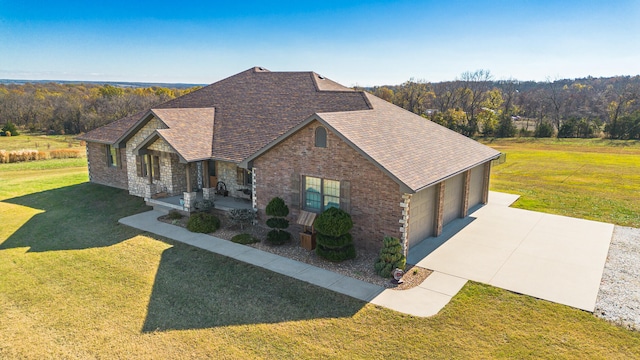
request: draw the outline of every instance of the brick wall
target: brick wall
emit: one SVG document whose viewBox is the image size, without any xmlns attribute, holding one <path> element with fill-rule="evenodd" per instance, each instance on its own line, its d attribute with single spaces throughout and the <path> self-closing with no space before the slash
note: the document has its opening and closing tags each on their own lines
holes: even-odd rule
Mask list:
<svg viewBox="0 0 640 360">
<path fill-rule="evenodd" d="M 106 144 L 87 142 L 87 155 L 89 171 L 89 178 L 91 182 L 110 186 L 123 189 L 128 189 L 127 166 L 127 158 L 125 155 L 125 149 L 118 149 L 117 152 L 118 157 L 117 161 L 118 163 L 116 167 L 109 166 L 107 163 L 106 148 Z"/>
<path fill-rule="evenodd" d="M 273 197 L 278 196 L 284 199 L 290 209 L 289 219 L 295 224 L 299 211 L 296 201 L 299 197 L 295 195 L 295 187 L 300 185 L 300 177 L 304 175 L 350 182 L 350 213 L 355 224 L 351 231 L 357 248 L 376 251 L 380 249 L 384 235 L 401 237 L 399 221 L 402 217 L 402 209 L 399 204 L 403 201 L 399 185 L 334 134 L 328 131 L 326 148 L 318 148 L 314 146 L 315 128 L 320 124 L 314 121 L 255 160 L 253 165 L 256 169 L 256 194 L 259 219 L 263 222 L 266 217 L 264 213 L 266 205 Z M 297 240 L 298 235 L 292 227 L 292 232 Z"/>
</svg>

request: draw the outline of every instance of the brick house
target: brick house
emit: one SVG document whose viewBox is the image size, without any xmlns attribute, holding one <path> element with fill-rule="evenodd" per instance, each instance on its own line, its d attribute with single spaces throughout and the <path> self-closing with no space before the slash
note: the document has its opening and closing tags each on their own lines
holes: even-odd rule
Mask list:
<svg viewBox="0 0 640 360">
<path fill-rule="evenodd" d="M 350 213 L 354 221 L 353 235 L 356 246 L 363 249 L 378 250 L 385 234 L 400 238 L 408 251 L 421 240 L 440 234 L 444 226 L 459 217 L 466 217 L 471 209 L 487 202 L 491 160 L 499 156 L 499 152 L 367 93 L 345 87 L 312 72 L 274 72 L 255 67 L 150 109 L 91 131 L 79 138 L 87 142 L 90 181 L 126 189 L 132 194 L 149 200 L 159 193 L 183 196 L 185 209 L 191 209 L 197 196 L 214 200 L 216 185 L 223 182 L 230 196 L 249 198 L 260 219 L 265 220 L 264 208 L 273 197 L 282 197 L 291 210 L 289 217 L 294 221 L 302 210 L 318 213 L 331 206 L 339 207 Z"/>
</svg>

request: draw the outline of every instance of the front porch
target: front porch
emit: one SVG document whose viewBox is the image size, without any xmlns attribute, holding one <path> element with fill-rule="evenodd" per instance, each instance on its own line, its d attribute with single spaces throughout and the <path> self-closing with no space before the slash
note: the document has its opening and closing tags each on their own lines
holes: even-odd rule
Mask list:
<svg viewBox="0 0 640 360">
<path fill-rule="evenodd" d="M 145 198 L 147 205 L 153 206 L 155 210 L 167 212 L 171 210 L 176 210 L 189 213 L 189 208 L 184 205 L 184 195 L 176 195 L 167 197 L 152 199 L 154 198 Z M 240 198 L 215 194 L 213 197 L 214 208 L 219 210 L 228 211 L 235 209 L 253 209 L 251 200 Z M 202 191 L 196 191 L 196 203 L 204 199 Z"/>
</svg>

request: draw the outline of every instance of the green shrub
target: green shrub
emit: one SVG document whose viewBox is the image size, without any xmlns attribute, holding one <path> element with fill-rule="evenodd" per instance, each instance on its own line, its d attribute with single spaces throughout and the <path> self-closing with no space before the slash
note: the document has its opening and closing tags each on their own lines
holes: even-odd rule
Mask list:
<svg viewBox="0 0 640 360">
<path fill-rule="evenodd" d="M 289 227 L 289 221 L 284 218 L 275 217 L 267 219 L 266 224 L 269 227 L 275 229 L 285 229 Z"/>
<path fill-rule="evenodd" d="M 267 233 L 267 241 L 272 244 L 277 245 L 281 245 L 291 240 L 291 234 L 288 232 L 283 230 L 273 229 Z"/>
<path fill-rule="evenodd" d="M 265 210 L 266 215 L 276 217 L 285 217 L 289 214 L 289 210 L 283 199 L 279 198 L 280 197 L 275 197 L 268 203 Z"/>
<path fill-rule="evenodd" d="M 314 222 L 314 226 L 317 232 L 316 242 L 317 240 L 316 254 L 328 260 L 337 262 L 357 257 L 352 237 L 349 230 L 354 226 L 350 215 L 342 210 L 337 208 L 331 207 L 318 216 Z"/>
<path fill-rule="evenodd" d="M 552 137 L 554 132 L 554 129 L 552 124 L 548 122 L 544 121 L 537 126 L 536 127 L 534 134 L 535 137 L 540 138 L 545 138 Z"/>
<path fill-rule="evenodd" d="M 235 243 L 244 244 L 250 244 L 260 242 L 260 240 L 256 239 L 256 238 L 249 234 L 243 233 L 244 234 L 239 234 L 232 237 L 231 241 Z"/>
<path fill-rule="evenodd" d="M 267 215 L 272 216 L 266 222 L 267 226 L 273 229 L 267 235 L 267 241 L 275 245 L 280 245 L 290 241 L 291 237 L 290 233 L 284 230 L 289 227 L 289 221 L 285 218 L 289 213 L 288 207 L 281 198 L 275 197 L 267 204 L 265 211 Z"/>
<path fill-rule="evenodd" d="M 16 127 L 12 122 L 8 121 L 2 129 L 3 132 L 5 132 L 5 136 L 17 136 L 20 134 L 19 133 Z"/>
<path fill-rule="evenodd" d="M 211 233 L 216 231 L 220 226 L 220 220 L 213 215 L 208 213 L 201 212 L 199 213 L 195 213 L 191 215 L 187 223 L 187 229 L 192 232 L 205 233 Z"/>
<path fill-rule="evenodd" d="M 345 246 L 353 242 L 352 235 L 349 233 L 341 235 L 337 237 L 327 235 L 320 233 L 316 233 L 316 241 L 324 245 L 325 247 L 336 248 Z"/>
<path fill-rule="evenodd" d="M 195 209 L 199 211 L 207 212 L 211 210 L 214 206 L 214 205 L 213 201 L 206 199 L 202 199 L 204 200 L 197 200 L 194 205 Z"/>
<path fill-rule="evenodd" d="M 394 269 L 398 268 L 404 271 L 406 264 L 406 259 L 403 253 L 403 249 L 399 239 L 387 236 L 385 236 L 383 240 L 383 245 L 378 258 L 374 265 L 376 273 L 381 276 L 386 278 L 391 277 Z"/>
<path fill-rule="evenodd" d="M 256 218 L 256 213 L 251 209 L 233 209 L 228 212 L 228 217 L 230 221 L 234 224 L 239 224 L 242 230 L 244 225 L 252 223 Z"/>
<path fill-rule="evenodd" d="M 317 245 L 316 250 L 317 255 L 326 259 L 330 261 L 336 262 L 340 262 L 345 260 L 352 259 L 356 257 L 356 252 L 355 248 L 352 243 L 350 246 L 343 247 L 338 249 L 326 248 L 321 245 Z"/>
<path fill-rule="evenodd" d="M 167 215 L 169 219 L 174 220 L 182 219 L 184 216 L 179 212 L 175 210 L 171 210 Z"/>
<path fill-rule="evenodd" d="M 348 233 L 354 225 L 349 214 L 342 210 L 334 207 L 331 207 L 318 216 L 314 222 L 314 228 L 320 233 L 331 236 L 339 236 Z"/>
</svg>

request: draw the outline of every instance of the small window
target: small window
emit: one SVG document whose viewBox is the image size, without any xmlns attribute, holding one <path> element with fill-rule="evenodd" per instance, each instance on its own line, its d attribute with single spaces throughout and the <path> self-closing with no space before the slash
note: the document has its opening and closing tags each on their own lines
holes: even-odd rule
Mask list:
<svg viewBox="0 0 640 360">
<path fill-rule="evenodd" d="M 111 146 L 112 145 L 106 145 L 106 147 L 107 165 L 110 167 L 117 167 L 117 150 L 116 148 Z"/>
<path fill-rule="evenodd" d="M 309 211 L 320 212 L 332 207 L 340 208 L 340 182 L 338 181 L 305 176 L 304 180 L 305 184 L 304 193 L 304 208 Z"/>
<path fill-rule="evenodd" d="M 318 126 L 315 131 L 315 147 L 317 147 L 326 148 L 327 138 L 327 133 L 325 128 L 321 126 Z"/>
<path fill-rule="evenodd" d="M 153 179 L 159 180 L 160 178 L 160 165 L 159 156 L 155 156 L 149 155 L 149 157 L 151 161 L 151 167 L 152 175 Z"/>
<path fill-rule="evenodd" d="M 136 165 L 137 175 L 140 177 L 145 177 L 148 175 L 147 162 L 147 155 L 139 155 L 137 156 L 136 157 Z"/>
</svg>

